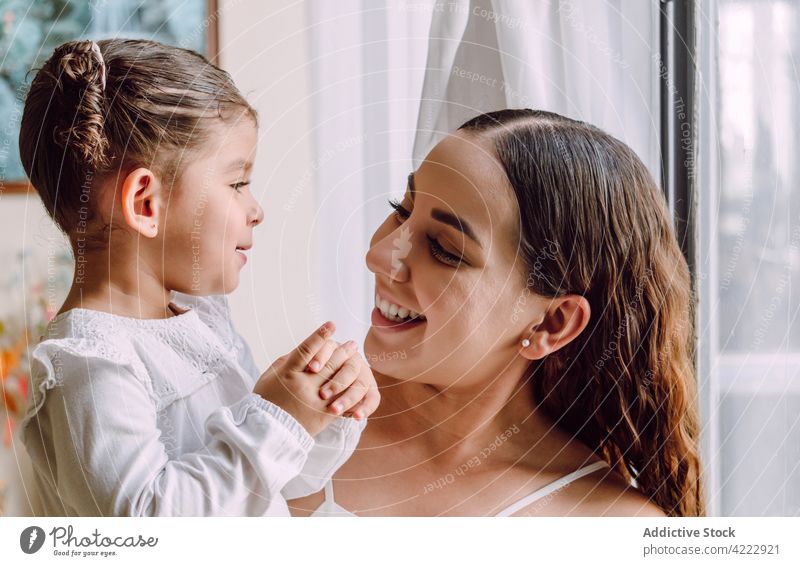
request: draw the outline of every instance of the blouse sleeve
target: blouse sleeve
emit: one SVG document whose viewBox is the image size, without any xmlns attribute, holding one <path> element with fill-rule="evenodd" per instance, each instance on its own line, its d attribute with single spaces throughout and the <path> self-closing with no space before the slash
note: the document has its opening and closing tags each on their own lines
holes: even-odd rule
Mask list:
<svg viewBox="0 0 800 566">
<path fill-rule="evenodd" d="M 320 491 L 336 472 L 351 456 L 359 442 L 362 433 L 367 423 L 366 419 L 360 421 L 347 417 L 338 417 L 335 421 L 314 437 L 315 444 L 301 472 L 286 484 L 282 492 L 283 497 L 287 500 L 303 497 Z"/>
<path fill-rule="evenodd" d="M 347 417 L 337 417 L 337 419 L 314 437 L 315 443 L 301 472 L 287 484 L 283 491 L 283 495 L 287 500 L 301 497 L 318 492 L 333 475 L 351 456 L 367 423 L 366 418 L 360 421 Z M 253 358 L 249 345 L 231 324 L 232 337 L 237 354 L 239 364 L 252 378 L 254 385 L 260 375 Z"/>
<path fill-rule="evenodd" d="M 26 445 L 45 440 L 54 462 L 39 463 L 39 473 L 49 473 L 61 499 L 79 515 L 155 516 L 247 515 L 269 507 L 288 481 L 299 473 L 314 442 L 302 426 L 286 412 L 255 394 L 250 394 L 231 406 L 220 407 L 209 415 L 205 423 L 205 446 L 196 452 L 169 459 L 157 425 L 155 404 L 149 392 L 147 378 L 140 376 L 128 365 L 64 350 L 48 351 L 41 343 L 34 352 L 34 373 L 47 372 L 38 378 L 40 397 L 22 426 Z"/>
</svg>

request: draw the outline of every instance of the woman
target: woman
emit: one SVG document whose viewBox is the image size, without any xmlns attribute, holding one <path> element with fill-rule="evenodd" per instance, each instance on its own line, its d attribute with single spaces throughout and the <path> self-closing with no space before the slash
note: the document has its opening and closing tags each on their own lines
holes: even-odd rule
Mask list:
<svg viewBox="0 0 800 566">
<path fill-rule="evenodd" d="M 295 514 L 336 515 L 626 515 L 703 516 L 694 396 L 692 297 L 688 270 L 676 241 L 662 196 L 643 164 L 627 146 L 594 127 L 544 111 L 506 110 L 475 117 L 436 146 L 410 179 L 406 195 L 374 235 L 366 261 L 376 280 L 376 306 L 364 349 L 382 388 L 383 403 L 371 419 L 355 455 L 338 471 L 324 492 L 290 502 Z"/>
</svg>

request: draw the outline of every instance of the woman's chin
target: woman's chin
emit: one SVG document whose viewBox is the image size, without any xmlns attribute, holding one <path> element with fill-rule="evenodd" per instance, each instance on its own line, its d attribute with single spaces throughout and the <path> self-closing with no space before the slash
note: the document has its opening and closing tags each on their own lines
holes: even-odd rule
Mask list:
<svg viewBox="0 0 800 566">
<path fill-rule="evenodd" d="M 371 367 L 378 371 L 387 375 L 391 375 L 390 370 L 395 370 L 402 364 L 408 360 L 409 354 L 405 348 L 391 348 L 376 336 L 376 330 L 372 326 L 367 335 L 364 346 L 365 359 Z"/>
</svg>

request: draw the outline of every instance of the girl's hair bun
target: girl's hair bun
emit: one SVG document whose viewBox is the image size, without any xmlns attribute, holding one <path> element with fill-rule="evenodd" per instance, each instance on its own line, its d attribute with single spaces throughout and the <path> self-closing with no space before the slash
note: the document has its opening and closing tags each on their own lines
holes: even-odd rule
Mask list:
<svg viewBox="0 0 800 566">
<path fill-rule="evenodd" d="M 257 125 L 257 114 L 236 87 L 228 73 L 210 63 L 202 55 L 189 50 L 143 39 L 105 39 L 98 41 L 72 41 L 59 46 L 38 71 L 27 94 L 21 122 L 19 142 L 21 160 L 29 179 L 39 194 L 47 211 L 70 238 L 77 235 L 76 228 L 91 224 L 97 211 L 97 188 L 113 175 L 124 175 L 135 167 L 148 167 L 160 176 L 167 191 L 177 184 L 188 157 L 216 134 L 215 125 L 220 121 L 237 121 L 243 113 Z"/>
<path fill-rule="evenodd" d="M 60 119 L 53 128 L 54 142 L 69 150 L 90 169 L 95 171 L 103 169 L 108 163 L 107 151 L 109 143 L 104 131 L 106 104 L 104 88 L 106 80 L 106 69 L 99 46 L 95 42 L 86 40 L 65 43 L 56 49 L 51 60 L 54 64 L 51 70 L 53 81 L 54 103 L 60 106 Z"/>
</svg>

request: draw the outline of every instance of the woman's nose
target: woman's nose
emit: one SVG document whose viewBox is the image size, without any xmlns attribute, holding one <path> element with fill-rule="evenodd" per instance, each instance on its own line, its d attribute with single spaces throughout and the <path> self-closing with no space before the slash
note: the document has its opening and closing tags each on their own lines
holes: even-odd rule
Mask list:
<svg viewBox="0 0 800 566">
<path fill-rule="evenodd" d="M 368 268 L 374 273 L 383 275 L 397 282 L 404 282 L 408 280 L 410 272 L 407 263 L 407 258 L 411 250 L 410 230 L 404 226 L 399 229 L 393 231 L 382 238 L 373 240 L 373 244 L 367 252 L 366 261 Z"/>
</svg>

